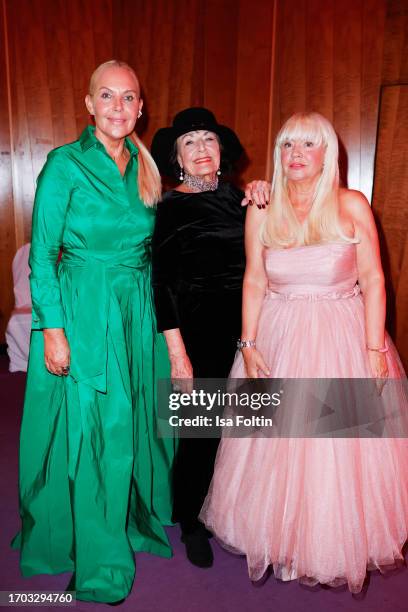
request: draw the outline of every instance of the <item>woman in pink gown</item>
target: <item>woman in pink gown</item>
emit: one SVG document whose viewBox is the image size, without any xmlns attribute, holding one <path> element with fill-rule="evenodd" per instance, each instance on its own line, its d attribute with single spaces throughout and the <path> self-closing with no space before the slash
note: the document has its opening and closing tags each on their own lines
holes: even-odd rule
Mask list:
<svg viewBox="0 0 408 612">
<path fill-rule="evenodd" d="M 275 149 L 275 170 L 270 204 L 266 212 L 253 207 L 248 211 L 246 226 L 247 265 L 244 279 L 242 340 L 230 376 L 234 378 L 269 376 L 277 378 L 405 378 L 404 372 L 396 350 L 384 329 L 385 313 L 385 292 L 376 229 L 369 204 L 360 192 L 338 188 L 338 140 L 331 124 L 318 113 L 296 114 L 285 123 L 277 137 Z M 319 583 L 335 586 L 345 583 L 354 594 L 361 590 L 367 570 L 394 567 L 402 558 L 401 550 L 408 536 L 408 441 L 404 438 L 248 438 L 224 438 L 219 448 L 214 475 L 200 518 L 226 548 L 246 555 L 250 578 L 258 581 L 270 565 L 276 577 L 286 580 L 296 579 L 311 585 Z M 406 398 L 398 408 L 407 411 Z"/>
</svg>

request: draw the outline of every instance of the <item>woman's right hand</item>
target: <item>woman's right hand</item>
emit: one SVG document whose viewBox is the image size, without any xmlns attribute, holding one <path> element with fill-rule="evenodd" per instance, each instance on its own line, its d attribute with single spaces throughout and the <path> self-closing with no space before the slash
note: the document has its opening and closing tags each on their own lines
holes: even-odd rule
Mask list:
<svg viewBox="0 0 408 612">
<path fill-rule="evenodd" d="M 174 379 L 193 378 L 193 371 L 191 363 L 188 356 L 185 352 L 184 354 L 170 355 L 171 369 L 171 378 Z"/>
<path fill-rule="evenodd" d="M 44 352 L 45 364 L 49 372 L 58 376 L 67 376 L 69 372 L 70 358 L 70 348 L 63 329 L 57 328 L 52 329 L 43 329 L 44 341 Z"/>
<path fill-rule="evenodd" d="M 179 390 L 188 393 L 192 390 L 193 384 L 193 369 L 179 328 L 172 328 L 174 329 L 164 330 L 171 366 L 171 378 L 174 390 Z"/>
<path fill-rule="evenodd" d="M 260 352 L 254 347 L 246 347 L 241 349 L 247 375 L 248 378 L 260 378 L 259 371 L 266 377 L 270 377 L 270 371 L 264 360 L 264 359 Z"/>
<path fill-rule="evenodd" d="M 174 391 L 178 390 L 184 393 L 189 393 L 192 391 L 193 383 L 193 369 L 187 353 L 183 353 L 181 354 L 170 354 L 171 374 L 171 380 L 174 381 Z"/>
</svg>

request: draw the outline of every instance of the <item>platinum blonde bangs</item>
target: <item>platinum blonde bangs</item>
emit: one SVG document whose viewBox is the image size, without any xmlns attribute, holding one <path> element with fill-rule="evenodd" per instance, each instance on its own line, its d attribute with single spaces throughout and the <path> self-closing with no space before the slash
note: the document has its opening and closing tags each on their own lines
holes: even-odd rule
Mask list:
<svg viewBox="0 0 408 612">
<path fill-rule="evenodd" d="M 295 113 L 284 123 L 276 138 L 274 150 L 274 171 L 270 203 L 268 207 L 266 218 L 260 229 L 260 237 L 264 246 L 274 248 L 286 248 L 332 241 L 355 242 L 355 239 L 349 237 L 344 234 L 339 219 L 339 180 L 338 157 L 338 140 L 333 127 L 327 119 L 318 113 Z M 306 222 L 302 224 L 298 221 L 289 198 L 287 180 L 284 175 L 281 160 L 281 146 L 288 141 L 312 142 L 317 146 L 323 145 L 325 149 L 324 161 L 321 174 L 317 182 L 313 196 L 311 209 Z"/>
<path fill-rule="evenodd" d="M 327 134 L 324 134 L 323 126 L 319 122 L 311 120 L 311 117 L 304 113 L 299 113 L 292 116 L 282 127 L 278 134 L 276 141 L 276 146 L 281 147 L 284 142 L 293 140 L 310 141 L 318 146 L 323 143 L 327 146 Z"/>
</svg>

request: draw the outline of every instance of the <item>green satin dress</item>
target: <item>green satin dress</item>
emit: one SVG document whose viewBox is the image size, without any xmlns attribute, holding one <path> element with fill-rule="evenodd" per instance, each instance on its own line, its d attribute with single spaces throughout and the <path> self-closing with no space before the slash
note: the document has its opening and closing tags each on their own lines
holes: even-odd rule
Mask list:
<svg viewBox="0 0 408 612">
<path fill-rule="evenodd" d="M 138 151 L 130 140 L 125 141 L 131 155 L 124 177 L 94 134 L 94 128 L 88 127 L 77 142 L 52 150 L 39 177 L 33 215 L 32 244 L 30 256 L 33 323 L 20 448 L 20 509 L 23 527 L 14 544 L 21 548 L 21 569 L 24 576 L 75 571 L 77 598 L 84 600 L 111 602 L 128 596 L 135 576 L 134 551 L 145 551 L 166 557 L 172 554 L 163 525 L 171 524 L 171 469 L 174 452 L 173 441 L 157 438 L 155 425 L 156 379 L 169 377 L 170 369 L 164 337 L 157 333 L 152 303 L 150 244 L 156 210 L 143 206 L 137 187 Z M 71 350 L 71 369 L 68 378 L 51 375 L 44 366 L 43 328 L 64 328 Z M 61 263 L 56 264 L 62 246 Z"/>
</svg>

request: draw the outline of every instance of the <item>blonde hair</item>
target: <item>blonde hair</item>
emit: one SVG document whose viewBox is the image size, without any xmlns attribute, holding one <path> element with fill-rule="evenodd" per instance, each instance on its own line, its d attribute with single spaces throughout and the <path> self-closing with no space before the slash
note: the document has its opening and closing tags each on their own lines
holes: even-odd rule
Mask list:
<svg viewBox="0 0 408 612">
<path fill-rule="evenodd" d="M 139 194 L 146 207 L 153 207 L 161 198 L 162 194 L 161 179 L 159 171 L 150 153 L 134 130 L 129 137 L 138 148 L 138 184 Z M 110 60 L 99 65 L 92 74 L 89 83 L 89 94 L 92 98 L 95 92 L 95 87 L 97 80 L 102 72 L 107 68 L 115 67 L 116 68 L 124 68 L 130 71 L 134 76 L 139 85 L 139 81 L 135 72 L 132 67 L 125 62 L 117 60 Z"/>
<path fill-rule="evenodd" d="M 307 245 L 330 241 L 339 241 L 354 242 L 355 240 L 345 235 L 342 229 L 339 218 L 339 179 L 338 156 L 338 140 L 333 127 L 327 119 L 318 113 L 295 113 L 284 124 L 276 137 L 274 152 L 274 173 L 272 183 L 271 199 L 269 204 L 265 221 L 261 227 L 260 235 L 262 243 L 268 247 L 282 248 L 303 245 Z M 323 144 L 325 148 L 323 168 L 313 195 L 312 206 L 306 222 L 303 226 L 297 218 L 290 200 L 288 189 L 287 180 L 284 175 L 281 160 L 281 145 L 288 140 L 310 141 L 318 145 Z"/>
</svg>

